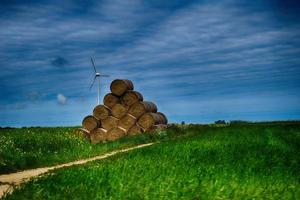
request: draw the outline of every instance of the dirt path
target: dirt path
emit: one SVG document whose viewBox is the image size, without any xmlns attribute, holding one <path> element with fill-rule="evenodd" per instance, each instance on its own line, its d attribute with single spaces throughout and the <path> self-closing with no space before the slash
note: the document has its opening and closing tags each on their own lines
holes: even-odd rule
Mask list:
<svg viewBox="0 0 300 200">
<path fill-rule="evenodd" d="M 117 154 L 119 153 L 126 152 L 136 149 L 145 147 L 153 145 L 155 143 L 146 143 L 148 144 L 143 144 L 136 146 L 124 149 L 118 150 L 108 153 L 94 157 L 80 160 L 63 164 L 57 165 L 56 166 L 39 168 L 27 170 L 19 172 L 1 175 L 0 176 L 0 199 L 5 193 L 9 193 L 13 191 L 14 187 L 19 185 L 29 180 L 30 180 L 30 178 L 38 176 L 47 172 L 51 170 L 57 169 L 65 167 L 71 167 L 69 166 L 84 164 L 91 161 L 99 160 L 104 159 Z"/>
</svg>

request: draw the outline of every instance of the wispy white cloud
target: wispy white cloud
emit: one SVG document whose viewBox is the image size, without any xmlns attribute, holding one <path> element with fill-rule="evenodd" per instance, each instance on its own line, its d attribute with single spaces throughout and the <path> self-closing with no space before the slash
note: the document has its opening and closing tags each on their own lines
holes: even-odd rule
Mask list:
<svg viewBox="0 0 300 200">
<path fill-rule="evenodd" d="M 58 95 L 57 93 L 57 99 L 58 103 L 63 105 L 66 104 L 67 100 L 67 99 L 63 94 L 59 93 Z"/>
</svg>

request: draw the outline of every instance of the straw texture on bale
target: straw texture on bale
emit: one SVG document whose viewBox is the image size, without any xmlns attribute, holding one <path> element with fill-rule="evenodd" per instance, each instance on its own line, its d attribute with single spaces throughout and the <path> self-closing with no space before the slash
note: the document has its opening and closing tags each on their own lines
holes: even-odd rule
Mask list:
<svg viewBox="0 0 300 200">
<path fill-rule="evenodd" d="M 104 105 L 108 107 L 108 108 L 112 108 L 115 104 L 120 102 L 119 96 L 118 98 L 116 95 L 115 95 L 111 93 L 110 93 L 106 95 L 105 96 L 103 100 Z"/>
<path fill-rule="evenodd" d="M 137 121 L 135 117 L 129 114 L 127 114 L 121 118 L 118 122 L 118 126 L 126 130 L 127 132 L 134 124 L 135 126 L 136 121 Z"/>
<path fill-rule="evenodd" d="M 112 128 L 117 126 L 118 122 L 118 119 L 112 116 L 110 116 L 105 119 L 101 121 L 101 124 L 104 129 L 108 130 Z"/>
<path fill-rule="evenodd" d="M 129 110 L 128 113 L 132 115 L 137 118 L 141 117 L 144 114 L 148 112 L 152 112 L 153 113 L 157 112 L 157 107 L 154 103 L 146 101 L 142 102 L 138 102 L 132 105 Z"/>
<path fill-rule="evenodd" d="M 168 122 L 167 118 L 163 113 L 159 112 L 156 113 L 160 116 L 162 123 L 160 124 L 167 124 Z"/>
<path fill-rule="evenodd" d="M 107 130 L 106 130 L 102 128 L 97 128 L 93 130 L 92 130 L 90 135 L 90 139 L 91 143 L 95 144 L 101 142 L 101 141 L 105 141 L 107 138 Z"/>
<path fill-rule="evenodd" d="M 87 116 L 83 119 L 82 124 L 83 127 L 89 131 L 90 131 L 98 127 L 100 127 L 100 121 L 95 118 L 94 116 L 90 115 L 88 116 Z"/>
<path fill-rule="evenodd" d="M 113 128 L 109 130 L 108 129 L 107 136 L 107 140 L 109 141 L 113 141 L 118 139 L 124 136 L 125 136 L 126 132 L 123 128 L 117 127 L 115 127 Z"/>
<path fill-rule="evenodd" d="M 94 108 L 93 112 L 93 116 L 97 118 L 98 120 L 102 120 L 107 118 L 110 114 L 110 109 L 107 107 L 103 105 L 98 105 Z"/>
<path fill-rule="evenodd" d="M 143 97 L 141 93 L 140 93 L 136 91 L 130 90 L 126 92 L 121 98 L 122 103 L 128 106 L 130 106 L 137 102 L 142 101 L 143 101 Z"/>
<path fill-rule="evenodd" d="M 134 89 L 133 84 L 130 80 L 124 79 L 117 79 L 115 80 L 111 83 L 110 88 L 112 93 L 118 96 L 122 96 L 125 92 L 129 90 L 133 90 Z"/>
<path fill-rule="evenodd" d="M 127 112 L 129 108 L 128 106 L 118 103 L 116 104 L 112 107 L 111 112 L 113 116 L 119 119 L 123 117 Z"/>
<path fill-rule="evenodd" d="M 142 115 L 138 121 L 138 124 L 145 130 L 146 130 L 153 126 L 153 125 L 162 124 L 163 122 L 163 120 L 159 114 L 155 113 L 145 113 L 143 116 Z"/>
<path fill-rule="evenodd" d="M 137 124 L 134 125 L 128 130 L 127 135 L 136 135 L 144 133 L 143 132 L 142 128 Z"/>
<path fill-rule="evenodd" d="M 146 130 L 144 131 L 147 132 L 152 132 L 159 131 L 163 130 L 167 128 L 167 125 L 165 124 L 157 124 L 159 125 L 154 125 L 149 128 Z"/>
<path fill-rule="evenodd" d="M 90 132 L 87 130 L 83 128 L 79 128 L 75 130 L 74 134 L 78 137 L 84 138 L 85 139 L 90 140 Z"/>
</svg>

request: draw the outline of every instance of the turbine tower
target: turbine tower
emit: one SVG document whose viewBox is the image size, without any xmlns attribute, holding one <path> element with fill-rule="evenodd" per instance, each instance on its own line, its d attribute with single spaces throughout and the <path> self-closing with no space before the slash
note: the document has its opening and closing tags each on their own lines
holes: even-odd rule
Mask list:
<svg viewBox="0 0 300 200">
<path fill-rule="evenodd" d="M 97 105 L 101 104 L 100 103 L 100 77 L 109 77 L 109 75 L 101 74 L 103 73 L 98 72 L 95 66 L 93 58 L 91 56 L 91 60 L 92 64 L 95 74 L 92 84 L 91 84 L 89 89 L 91 89 L 92 88 L 94 84 L 96 79 L 98 78 L 98 92 L 97 101 Z"/>
</svg>

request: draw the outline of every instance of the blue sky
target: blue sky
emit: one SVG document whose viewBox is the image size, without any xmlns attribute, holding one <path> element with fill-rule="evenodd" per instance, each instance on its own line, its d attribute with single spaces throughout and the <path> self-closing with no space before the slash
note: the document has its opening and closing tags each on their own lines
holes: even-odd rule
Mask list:
<svg viewBox="0 0 300 200">
<path fill-rule="evenodd" d="M 258 121 L 265 120 L 277 120 L 300 119 L 300 5 L 295 1 L 266 0 L 262 1 L 210 1 L 150 0 L 146 1 L 130 0 L 74 1 L 11 1 L 1 0 L 0 8 L 0 126 L 44 126 L 79 125 L 83 117 L 91 113 L 96 101 L 96 87 L 89 91 L 89 87 L 93 74 L 90 61 L 90 56 L 94 57 L 96 65 L 100 71 L 112 76 L 102 80 L 102 96 L 109 91 L 109 83 L 115 78 L 125 78 L 133 80 L 136 89 L 142 93 L 145 99 L 156 103 L 160 111 L 165 112 L 171 122 L 209 123 L 219 119 L 231 120 L 238 119 Z"/>
</svg>

